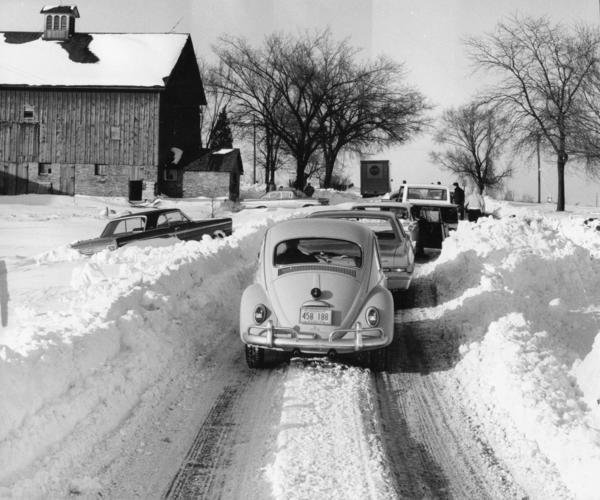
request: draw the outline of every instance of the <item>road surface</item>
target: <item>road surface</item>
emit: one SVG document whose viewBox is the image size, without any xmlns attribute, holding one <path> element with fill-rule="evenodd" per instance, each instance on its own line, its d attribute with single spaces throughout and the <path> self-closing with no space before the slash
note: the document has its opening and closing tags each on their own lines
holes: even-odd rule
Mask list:
<svg viewBox="0 0 600 500">
<path fill-rule="evenodd" d="M 396 327 L 390 370 L 377 375 L 359 367 L 344 366 L 324 360 L 294 360 L 290 363 L 275 359 L 268 370 L 249 370 L 244 363 L 242 345 L 225 336 L 222 345 L 201 362 L 213 368 L 201 381 L 192 377 L 157 408 L 152 422 L 141 423 L 122 444 L 145 443 L 137 453 L 127 453 L 105 467 L 103 481 L 111 484 L 108 497 L 261 499 L 268 498 L 520 498 L 527 497 L 500 462 L 467 407 L 450 388 L 449 375 L 458 358 L 459 332 L 450 331 L 440 322 L 422 321 L 402 322 L 403 310 L 436 305 L 436 286 L 426 279 L 415 279 L 411 291 L 396 297 Z"/>
</svg>

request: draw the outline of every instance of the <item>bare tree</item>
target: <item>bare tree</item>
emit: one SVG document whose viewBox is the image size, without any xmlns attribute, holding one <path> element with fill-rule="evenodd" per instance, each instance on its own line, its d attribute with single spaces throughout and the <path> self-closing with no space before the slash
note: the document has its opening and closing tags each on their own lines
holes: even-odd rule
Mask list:
<svg viewBox="0 0 600 500">
<path fill-rule="evenodd" d="M 295 37 L 277 34 L 267 37 L 262 47 L 256 50 L 240 38 L 224 38 L 215 50 L 225 70 L 219 76 L 219 90 L 232 98 L 238 116 L 252 116 L 264 130 L 279 138 L 285 150 L 296 162 L 296 187 L 303 189 L 309 162 L 317 150 L 321 148 L 326 168 L 326 185 L 331 175 L 338 153 L 345 147 L 373 148 L 403 141 L 420 129 L 423 123 L 421 114 L 426 107 L 423 98 L 418 92 L 401 85 L 401 67 L 385 58 L 361 67 L 355 61 L 357 50 L 350 47 L 346 41 L 334 41 L 329 29 L 319 33 Z"/>
<path fill-rule="evenodd" d="M 479 68 L 490 70 L 500 77 L 499 83 L 489 88 L 489 98 L 503 107 L 515 126 L 515 133 L 522 138 L 540 136 L 542 145 L 556 155 L 558 182 L 557 211 L 563 211 L 565 206 L 564 171 L 570 155 L 578 150 L 575 140 L 581 116 L 581 98 L 587 82 L 598 67 L 597 55 L 600 39 L 597 32 L 583 27 L 569 29 L 559 24 L 553 25 L 545 18 L 514 17 L 505 22 L 500 23 L 494 32 L 481 37 L 468 39 L 466 43 L 472 59 Z"/>
<path fill-rule="evenodd" d="M 321 148 L 325 170 L 324 186 L 329 187 L 338 154 L 345 148 L 361 152 L 375 152 L 395 144 L 401 144 L 422 130 L 429 121 L 423 113 L 430 108 L 422 94 L 404 83 L 404 72 L 401 65 L 385 57 L 380 57 L 375 61 L 360 65 L 352 62 L 340 67 L 340 71 L 347 73 L 343 78 L 344 83 L 325 96 L 320 112 L 323 124 L 321 136 Z M 357 52 L 345 46 L 346 59 L 352 60 Z"/>
<path fill-rule="evenodd" d="M 492 189 L 500 187 L 504 179 L 512 175 L 511 167 L 500 168 L 497 163 L 503 147 L 509 138 L 510 130 L 507 119 L 498 115 L 494 109 L 475 102 L 455 109 L 448 109 L 443 114 L 437 131 L 433 139 L 437 144 L 447 147 L 443 152 L 431 152 L 431 160 L 460 177 L 468 179 L 483 193 L 484 189 Z"/>
<path fill-rule="evenodd" d="M 303 188 L 306 165 L 319 144 L 318 139 L 321 126 L 318 120 L 318 111 L 329 82 L 323 70 L 336 65 L 330 64 L 335 55 L 330 53 L 329 46 L 325 41 L 330 37 L 328 31 L 312 37 L 308 35 L 296 38 L 279 35 L 272 35 L 266 39 L 261 49 L 253 49 L 245 40 L 238 38 L 221 38 L 219 47 L 214 49 L 226 70 L 219 75 L 220 90 L 235 101 L 238 113 L 255 117 L 262 127 L 281 139 L 289 152 L 296 159 L 296 183 L 299 188 Z"/>
</svg>

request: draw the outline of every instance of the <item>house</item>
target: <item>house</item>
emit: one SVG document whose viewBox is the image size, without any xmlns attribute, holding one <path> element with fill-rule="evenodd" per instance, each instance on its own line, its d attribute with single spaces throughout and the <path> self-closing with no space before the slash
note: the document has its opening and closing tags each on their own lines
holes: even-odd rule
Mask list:
<svg viewBox="0 0 600 500">
<path fill-rule="evenodd" d="M 41 193 L 45 192 L 107 196 L 128 196 L 131 187 L 145 187 L 170 195 L 169 170 L 164 168 L 176 149 L 182 163 L 197 158 L 200 150 L 199 109 L 206 101 L 190 34 L 166 33 L 77 33 L 75 21 L 81 16 L 76 6 L 45 6 L 41 11 L 43 18 L 43 32 L 0 32 L 0 182 L 0 194 Z"/>
<path fill-rule="evenodd" d="M 176 189 L 181 189 L 181 195 L 187 197 L 207 196 L 209 197 L 226 196 L 231 200 L 236 202 L 239 198 L 239 191 L 240 177 L 243 173 L 243 165 L 239 148 L 223 149 L 212 152 L 208 152 L 178 170 L 176 179 L 179 185 Z"/>
</svg>

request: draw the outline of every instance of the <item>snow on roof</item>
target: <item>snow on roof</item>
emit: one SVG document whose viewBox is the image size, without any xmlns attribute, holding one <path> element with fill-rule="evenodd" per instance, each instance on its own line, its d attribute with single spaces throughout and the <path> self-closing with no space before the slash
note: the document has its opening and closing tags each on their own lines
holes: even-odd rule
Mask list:
<svg viewBox="0 0 600 500">
<path fill-rule="evenodd" d="M 46 5 L 41 9 L 40 13 L 47 14 L 53 13 L 56 14 L 72 14 L 77 18 L 81 17 L 80 16 L 76 5 Z"/>
<path fill-rule="evenodd" d="M 133 87 L 165 87 L 164 79 L 170 75 L 189 36 L 188 34 L 166 33 L 149 34 L 119 33 L 99 33 L 89 34 L 77 33 L 67 41 L 57 41 L 43 40 L 40 33 L 0 33 L 0 85 L 97 87 L 102 86 Z"/>
<path fill-rule="evenodd" d="M 224 154 L 228 154 L 234 151 L 234 149 L 221 149 L 212 153 L 214 154 L 218 154 L 222 155 Z"/>
</svg>

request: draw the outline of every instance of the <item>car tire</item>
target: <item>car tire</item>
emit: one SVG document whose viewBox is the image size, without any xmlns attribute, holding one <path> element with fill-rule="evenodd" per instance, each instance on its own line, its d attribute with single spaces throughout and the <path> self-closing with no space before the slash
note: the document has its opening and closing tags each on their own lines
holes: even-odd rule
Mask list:
<svg viewBox="0 0 600 500">
<path fill-rule="evenodd" d="M 372 371 L 377 373 L 387 371 L 389 363 L 389 351 L 387 347 L 379 349 L 368 351 L 366 357 L 367 365 Z"/>
<path fill-rule="evenodd" d="M 247 364 L 249 368 L 263 368 L 265 365 L 264 361 L 265 357 L 265 349 L 258 347 L 249 345 L 245 345 L 245 355 Z"/>
</svg>

